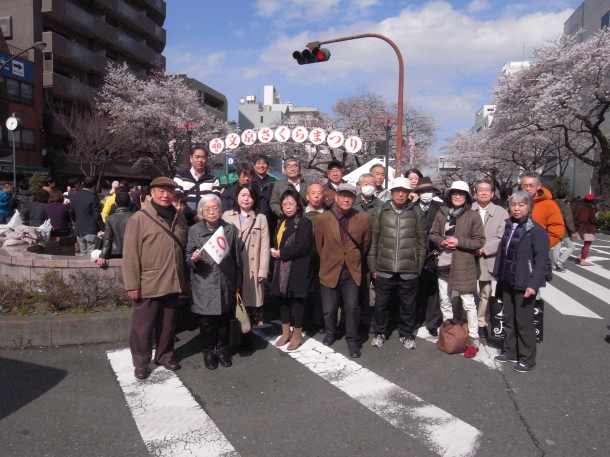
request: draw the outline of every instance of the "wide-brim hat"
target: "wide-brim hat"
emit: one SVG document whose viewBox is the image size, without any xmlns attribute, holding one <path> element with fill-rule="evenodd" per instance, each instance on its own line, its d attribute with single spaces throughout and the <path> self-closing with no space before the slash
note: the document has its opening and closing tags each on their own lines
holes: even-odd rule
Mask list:
<svg viewBox="0 0 610 457">
<path fill-rule="evenodd" d="M 430 192 L 435 192 L 439 190 L 433 185 L 433 184 L 430 178 L 428 177 L 424 177 L 420 178 L 416 187 L 413 192 L 419 193 Z"/>
<path fill-rule="evenodd" d="M 395 189 L 402 188 L 406 189 L 407 190 L 413 190 L 411 186 L 411 183 L 409 179 L 402 177 L 396 177 L 390 184 L 389 190 L 391 191 Z"/>
<path fill-rule="evenodd" d="M 451 191 L 456 190 L 466 193 L 471 200 L 472 196 L 469 187 L 467 183 L 463 181 L 456 181 L 452 183 L 451 187 L 445 190 L 445 196 L 449 198 Z"/>
<path fill-rule="evenodd" d="M 166 177 L 156 177 L 150 184 L 150 188 L 159 187 L 170 187 L 174 189 L 175 189 L 179 186 L 178 185 L 175 181 L 170 178 Z"/>
</svg>

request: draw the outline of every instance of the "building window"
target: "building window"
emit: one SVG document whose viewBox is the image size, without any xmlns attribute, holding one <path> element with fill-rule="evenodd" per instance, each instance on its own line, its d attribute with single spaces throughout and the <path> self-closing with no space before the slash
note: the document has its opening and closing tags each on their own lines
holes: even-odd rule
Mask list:
<svg viewBox="0 0 610 457">
<path fill-rule="evenodd" d="M 602 29 L 606 28 L 610 26 L 610 11 L 609 11 L 601 17 L 601 24 L 600 28 Z"/>
<path fill-rule="evenodd" d="M 2 141 L 4 147 L 12 147 L 13 141 L 13 133 L 15 136 L 15 145 L 16 149 L 27 150 L 35 150 L 35 134 L 34 130 L 28 129 L 21 129 L 11 133 L 7 131 L 7 139 Z"/>
<path fill-rule="evenodd" d="M 22 82 L 18 80 L 4 77 L 5 76 L 0 76 L 0 98 L 2 98 L 24 104 L 33 105 L 34 103 L 34 94 L 33 85 L 28 83 Z"/>
</svg>

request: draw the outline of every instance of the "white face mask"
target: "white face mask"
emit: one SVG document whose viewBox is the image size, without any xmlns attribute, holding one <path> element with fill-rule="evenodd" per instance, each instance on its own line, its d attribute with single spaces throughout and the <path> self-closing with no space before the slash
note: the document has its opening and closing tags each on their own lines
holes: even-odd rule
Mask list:
<svg viewBox="0 0 610 457">
<path fill-rule="evenodd" d="M 363 186 L 361 189 L 362 194 L 367 197 L 369 197 L 373 195 L 375 190 L 375 187 L 373 186 Z"/>
<path fill-rule="evenodd" d="M 425 193 L 421 193 L 419 196 L 422 203 L 427 204 L 431 202 L 433 198 L 434 194 L 431 192 L 427 192 Z"/>
</svg>

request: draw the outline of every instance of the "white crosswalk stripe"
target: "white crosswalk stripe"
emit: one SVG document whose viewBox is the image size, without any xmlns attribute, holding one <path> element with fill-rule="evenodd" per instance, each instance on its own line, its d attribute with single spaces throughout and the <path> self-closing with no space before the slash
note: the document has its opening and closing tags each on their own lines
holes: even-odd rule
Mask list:
<svg viewBox="0 0 610 457">
<path fill-rule="evenodd" d="M 286 346 L 278 348 L 312 371 L 409 436 L 423 443 L 432 451 L 442 456 L 474 456 L 479 445 L 481 434 L 479 430 L 378 375 L 311 338 L 304 338 L 304 342 L 297 351 L 287 351 Z M 256 330 L 258 335 L 270 342 L 275 341 L 278 337 Z"/>
<path fill-rule="evenodd" d="M 569 270 L 568 270 L 557 276 L 568 281 L 582 290 L 594 295 L 598 298 L 606 303 L 610 304 L 610 290 L 597 283 Z M 586 271 L 592 271 L 589 266 Z"/>
<path fill-rule="evenodd" d="M 590 310 L 568 295 L 555 287 L 549 283 L 545 288 L 541 289 L 541 295 L 544 301 L 561 313 L 566 315 L 602 319 L 602 317 Z"/>
</svg>

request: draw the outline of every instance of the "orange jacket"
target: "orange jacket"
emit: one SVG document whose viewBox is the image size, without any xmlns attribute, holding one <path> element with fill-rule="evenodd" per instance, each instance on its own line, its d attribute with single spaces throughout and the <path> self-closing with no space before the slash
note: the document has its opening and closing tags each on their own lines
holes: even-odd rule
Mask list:
<svg viewBox="0 0 610 457">
<path fill-rule="evenodd" d="M 559 243 L 563 238 L 565 229 L 563 217 L 560 208 L 552 198 L 550 191 L 542 186 L 535 198 L 534 196 L 534 208 L 532 212 L 532 219 L 544 228 L 548 232 L 550 240 L 550 248 Z"/>
</svg>

